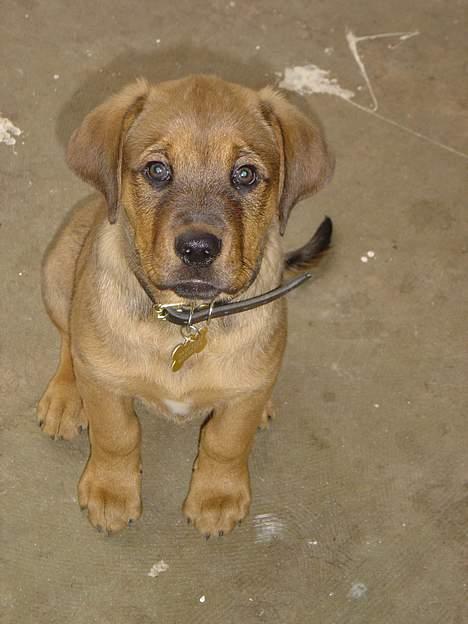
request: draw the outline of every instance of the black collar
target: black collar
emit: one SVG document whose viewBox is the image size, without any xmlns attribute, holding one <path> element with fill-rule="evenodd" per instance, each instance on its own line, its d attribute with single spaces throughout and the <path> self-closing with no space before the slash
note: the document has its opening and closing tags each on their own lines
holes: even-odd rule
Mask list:
<svg viewBox="0 0 468 624">
<path fill-rule="evenodd" d="M 296 278 L 291 280 L 272 290 L 257 296 L 243 300 L 226 303 L 203 304 L 193 308 L 188 304 L 159 304 L 155 301 L 153 296 L 147 285 L 136 272 L 135 274 L 142 287 L 152 302 L 157 318 L 168 321 L 177 325 L 194 325 L 201 322 L 207 321 L 213 318 L 223 317 L 242 312 L 267 304 L 279 298 L 299 286 L 312 277 L 312 273 L 306 273 Z"/>
</svg>

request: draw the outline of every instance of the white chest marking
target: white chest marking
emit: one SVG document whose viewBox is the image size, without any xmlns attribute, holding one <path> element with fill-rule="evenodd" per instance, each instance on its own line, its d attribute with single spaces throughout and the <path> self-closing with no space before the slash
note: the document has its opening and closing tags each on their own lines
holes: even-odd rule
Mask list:
<svg viewBox="0 0 468 624">
<path fill-rule="evenodd" d="M 190 414 L 192 407 L 191 403 L 186 403 L 167 399 L 163 401 L 166 406 L 169 410 L 169 411 L 178 416 L 186 416 Z"/>
</svg>

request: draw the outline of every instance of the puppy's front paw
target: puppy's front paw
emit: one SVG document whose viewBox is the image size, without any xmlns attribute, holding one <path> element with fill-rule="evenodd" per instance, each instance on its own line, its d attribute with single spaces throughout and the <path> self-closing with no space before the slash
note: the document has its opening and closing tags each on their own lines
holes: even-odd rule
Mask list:
<svg viewBox="0 0 468 624">
<path fill-rule="evenodd" d="M 183 506 L 183 512 L 188 522 L 192 524 L 207 538 L 212 535 L 224 535 L 230 532 L 248 513 L 251 501 L 248 470 L 246 466 L 234 469 L 224 465 L 216 465 L 214 469 L 196 467 L 193 474 L 189 492 Z"/>
<path fill-rule="evenodd" d="M 141 495 L 141 471 L 133 469 L 114 471 L 110 468 L 95 463 L 91 457 L 80 480 L 78 488 L 78 495 L 80 507 L 87 510 L 90 523 L 99 531 L 103 531 L 109 534 L 117 532 L 132 524 L 140 517 L 142 512 Z"/>
<path fill-rule="evenodd" d="M 70 440 L 83 430 L 87 428 L 88 424 L 84 412 L 81 399 L 74 380 L 66 382 L 57 381 L 54 377 L 49 384 L 45 392 L 38 405 L 37 412 L 38 423 L 44 432 L 54 439 L 62 439 Z"/>
</svg>

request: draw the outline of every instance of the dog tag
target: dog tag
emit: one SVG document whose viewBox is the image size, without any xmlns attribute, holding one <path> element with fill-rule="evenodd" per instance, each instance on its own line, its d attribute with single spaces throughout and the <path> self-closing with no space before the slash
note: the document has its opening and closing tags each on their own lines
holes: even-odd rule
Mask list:
<svg viewBox="0 0 468 624">
<path fill-rule="evenodd" d="M 185 338 L 184 342 L 176 346 L 172 353 L 171 371 L 176 372 L 181 369 L 185 362 L 193 355 L 201 352 L 206 347 L 207 341 L 207 334 L 208 328 L 204 326 L 200 331 Z"/>
</svg>

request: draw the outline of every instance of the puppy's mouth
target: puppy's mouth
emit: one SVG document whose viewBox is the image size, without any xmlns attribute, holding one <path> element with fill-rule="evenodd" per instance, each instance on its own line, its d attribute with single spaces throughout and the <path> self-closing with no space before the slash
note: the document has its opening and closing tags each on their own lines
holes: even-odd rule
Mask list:
<svg viewBox="0 0 468 624">
<path fill-rule="evenodd" d="M 227 284 L 216 283 L 198 278 L 194 278 L 187 280 L 179 280 L 163 285 L 165 286 L 158 285 L 158 290 L 172 291 L 180 298 L 188 300 L 197 300 L 203 302 L 210 302 L 217 298 L 218 302 L 222 300 L 226 302 L 240 295 L 250 286 L 257 276 L 257 272 L 255 272 L 248 281 L 239 286 L 233 284 L 228 286 Z"/>
<path fill-rule="evenodd" d="M 220 300 L 227 301 L 237 297 L 247 290 L 256 279 L 260 265 L 260 262 L 250 274 L 234 277 L 235 276 L 199 275 L 174 275 L 170 276 L 165 280 L 150 280 L 159 291 L 172 291 L 179 299 L 183 300 L 198 301 L 202 303 L 210 303 L 215 299 L 219 302 Z"/>
<path fill-rule="evenodd" d="M 206 301 L 212 300 L 220 294 L 221 290 L 210 283 L 199 279 L 193 279 L 195 280 L 183 281 L 169 286 L 168 288 L 184 299 L 194 299 Z"/>
</svg>

